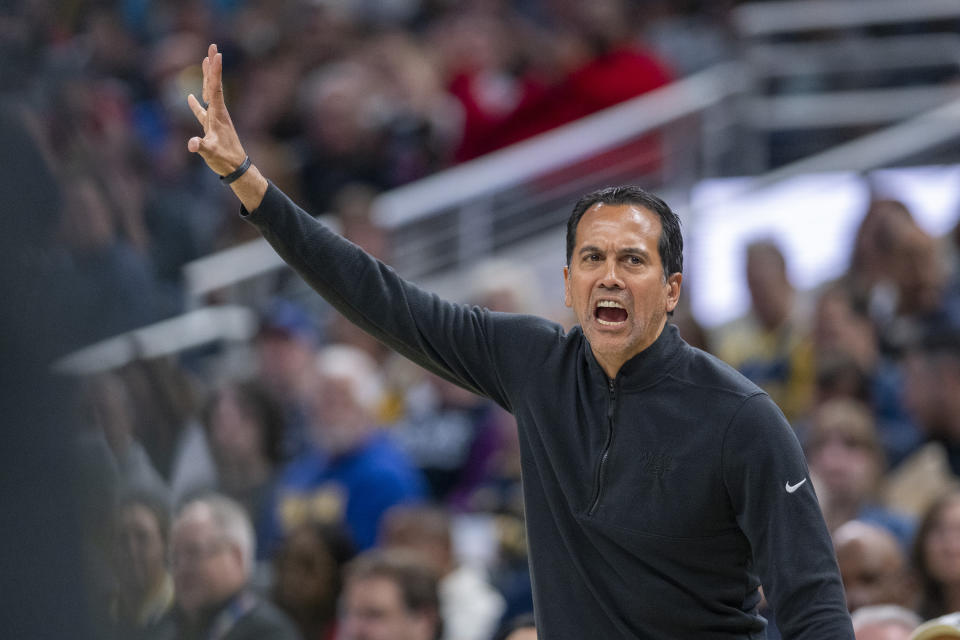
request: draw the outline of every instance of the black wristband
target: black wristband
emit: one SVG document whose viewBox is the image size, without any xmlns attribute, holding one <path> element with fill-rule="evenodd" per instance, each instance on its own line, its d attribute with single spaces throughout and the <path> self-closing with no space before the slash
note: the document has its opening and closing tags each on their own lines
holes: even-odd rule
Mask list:
<svg viewBox="0 0 960 640">
<path fill-rule="evenodd" d="M 252 163 L 250 157 L 246 156 L 245 160 L 241 164 L 236 170 L 226 175 L 219 177 L 223 184 L 229 185 L 238 179 L 248 170 Z"/>
</svg>

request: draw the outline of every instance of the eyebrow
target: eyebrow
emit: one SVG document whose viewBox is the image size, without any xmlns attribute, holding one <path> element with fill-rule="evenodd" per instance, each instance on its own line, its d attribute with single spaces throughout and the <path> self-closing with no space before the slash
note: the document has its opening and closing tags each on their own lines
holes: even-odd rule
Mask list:
<svg viewBox="0 0 960 640">
<path fill-rule="evenodd" d="M 635 247 L 626 247 L 617 251 L 617 255 L 637 255 L 645 257 L 649 257 L 649 252 L 643 249 Z M 588 253 L 605 253 L 604 249 L 595 246 L 590 245 L 582 247 L 578 252 L 578 255 L 582 255 Z"/>
</svg>

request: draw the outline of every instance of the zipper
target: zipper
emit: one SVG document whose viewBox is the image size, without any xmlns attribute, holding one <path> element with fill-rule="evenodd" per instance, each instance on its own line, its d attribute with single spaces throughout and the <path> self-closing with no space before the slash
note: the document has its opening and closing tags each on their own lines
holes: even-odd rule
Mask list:
<svg viewBox="0 0 960 640">
<path fill-rule="evenodd" d="M 607 438 L 601 453 L 600 459 L 597 467 L 595 495 L 591 506 L 587 515 L 593 515 L 599 504 L 602 493 L 603 469 L 608 458 L 614 432 L 614 413 L 616 397 L 615 380 L 608 380 L 609 400 L 607 413 L 608 429 Z"/>
</svg>

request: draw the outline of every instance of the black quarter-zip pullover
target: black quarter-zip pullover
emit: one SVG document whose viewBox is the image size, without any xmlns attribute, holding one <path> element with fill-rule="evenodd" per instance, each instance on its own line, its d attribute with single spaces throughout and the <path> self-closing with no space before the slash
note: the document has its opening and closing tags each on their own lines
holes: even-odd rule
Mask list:
<svg viewBox="0 0 960 640">
<path fill-rule="evenodd" d="M 261 205 L 254 212 L 241 212 L 306 281 L 349 319 L 404 356 L 458 385 L 488 397 L 515 414 L 519 430 L 530 564 L 539 637 L 548 640 L 660 640 L 763 639 L 765 622 L 757 612 L 760 582 L 787 640 L 853 640 L 853 635 L 831 544 L 798 442 L 782 414 L 765 393 L 723 362 L 686 344 L 670 324 L 648 348 L 623 365 L 615 380 L 609 380 L 595 359 L 579 326 L 569 331 L 545 319 L 450 303 L 399 278 L 394 271 L 321 225 L 271 184 Z"/>
</svg>

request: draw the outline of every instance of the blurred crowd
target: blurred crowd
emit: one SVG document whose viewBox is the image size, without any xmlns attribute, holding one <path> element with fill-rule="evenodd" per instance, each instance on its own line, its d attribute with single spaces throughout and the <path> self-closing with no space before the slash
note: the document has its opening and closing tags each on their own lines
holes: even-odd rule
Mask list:
<svg viewBox="0 0 960 640">
<path fill-rule="evenodd" d="M 26 241 L 3 249 L 52 283 L 43 302 L 22 298 L 42 322 L 48 356 L 178 314 L 184 309 L 183 264 L 252 237 L 253 229 L 238 219 L 234 198 L 185 146 L 198 129 L 184 96 L 199 92 L 200 62 L 210 41 L 224 51 L 227 103 L 245 146 L 263 172 L 310 211 L 337 215 L 346 236 L 389 261 L 389 241 L 368 216 L 373 195 L 531 136 L 670 82 L 728 55 L 724 3 L 609 0 L 307 0 L 21 1 L 0 9 L 0 79 L 4 96 L 0 147 L 19 152 L 5 174 L 5 201 L 20 213 L 31 212 L 15 231 Z M 85 376 L 70 397 L 73 437 L 78 447 L 85 570 L 91 610 L 102 638 L 228 638 L 527 640 L 533 636 L 515 422 L 503 409 L 406 363 L 326 309 L 289 296 L 285 273 L 262 292 L 257 335 L 228 356 L 216 347 L 151 359 Z M 851 611 L 859 610 L 859 640 L 888 622 L 909 632 L 922 621 L 960 609 L 960 225 L 945 237 L 930 237 L 901 202 L 875 198 L 863 216 L 845 275 L 813 292 L 794 290 L 783 253 L 773 240 L 750 243 L 743 262 L 753 305 L 747 315 L 716 330 L 705 331 L 687 311 L 674 317 L 687 341 L 722 357 L 769 392 L 797 430 L 835 544 Z M 541 313 L 522 265 L 496 264 L 480 270 L 465 300 L 497 310 Z"/>
<path fill-rule="evenodd" d="M 927 619 L 960 610 L 960 539 L 955 528 L 960 511 L 960 412 L 960 264 L 960 223 L 942 238 L 925 233 L 903 202 L 875 197 L 862 216 L 849 256 L 847 273 L 811 292 L 794 289 L 784 254 L 773 240 L 758 239 L 745 246 L 744 275 L 752 304 L 749 313 L 710 333 L 690 329 L 687 335 L 737 368 L 771 394 L 791 422 L 803 446 L 825 520 L 832 533 L 850 610 L 896 604 Z M 909 628 L 901 636 L 866 635 L 862 638 L 909 637 Z"/>
<path fill-rule="evenodd" d="M 68 2 L 17 0 L 0 6 L 0 86 L 3 94 L 24 107 L 56 174 L 66 205 L 60 233 L 78 280 L 63 290 L 82 299 L 99 295 L 98 315 L 83 323 L 90 341 L 179 311 L 184 303 L 180 267 L 191 260 L 250 238 L 253 230 L 237 220 L 231 196 L 184 144 L 200 130 L 183 96 L 200 93 L 200 63 L 211 41 L 224 52 L 226 100 L 245 147 L 263 173 L 315 215 L 349 209 L 360 191 L 380 192 L 531 136 L 665 84 L 722 56 L 722 22 L 715 25 L 717 45 L 675 60 L 666 60 L 643 40 L 679 20 L 704 20 L 694 3 L 680 9 L 667 2 L 540 0 L 393 0 L 387 3 L 358 0 L 177 0 L 172 2 L 83 0 Z"/>
</svg>

